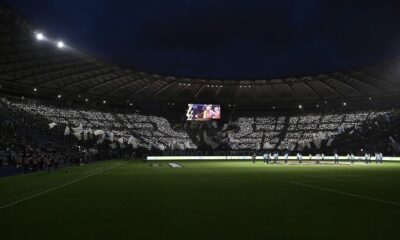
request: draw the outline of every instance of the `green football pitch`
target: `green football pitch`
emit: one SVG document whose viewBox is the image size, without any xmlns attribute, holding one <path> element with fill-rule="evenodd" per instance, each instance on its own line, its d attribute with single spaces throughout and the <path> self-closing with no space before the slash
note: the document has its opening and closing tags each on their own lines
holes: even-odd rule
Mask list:
<svg viewBox="0 0 400 240">
<path fill-rule="evenodd" d="M 216 161 L 179 162 L 184 168 L 170 168 L 166 162 L 160 162 L 158 166 L 150 166 L 155 163 L 115 161 L 108 161 L 70 168 L 68 174 L 63 169 L 49 173 L 45 172 L 4 178 L 0 178 L 0 239 L 7 239 L 186 239 L 219 239 L 354 239 L 398 239 L 400 219 L 400 163 L 385 163 L 381 165 L 293 165 L 266 165 L 261 162 L 254 163 L 239 161 L 224 162 Z"/>
</svg>

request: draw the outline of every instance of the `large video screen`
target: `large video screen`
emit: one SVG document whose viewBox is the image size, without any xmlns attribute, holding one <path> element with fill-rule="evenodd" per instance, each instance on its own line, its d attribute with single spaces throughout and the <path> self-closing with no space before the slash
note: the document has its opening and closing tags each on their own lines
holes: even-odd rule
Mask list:
<svg viewBox="0 0 400 240">
<path fill-rule="evenodd" d="M 220 105 L 212 104 L 188 104 L 188 107 L 186 115 L 188 121 L 200 121 L 219 120 L 221 117 L 221 109 Z"/>
</svg>

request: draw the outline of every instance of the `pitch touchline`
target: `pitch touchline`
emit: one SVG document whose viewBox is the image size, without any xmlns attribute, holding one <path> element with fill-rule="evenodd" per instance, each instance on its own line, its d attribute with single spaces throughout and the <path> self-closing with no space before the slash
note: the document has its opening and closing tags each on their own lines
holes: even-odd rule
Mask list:
<svg viewBox="0 0 400 240">
<path fill-rule="evenodd" d="M 316 189 L 318 190 L 331 192 L 349 196 L 358 198 L 370 200 L 380 202 L 398 206 L 400 206 L 400 203 L 398 202 L 389 201 L 381 199 L 370 197 L 362 195 L 344 192 L 328 188 L 322 187 L 317 186 L 299 182 L 295 182 L 294 181 L 290 182 L 290 183 L 298 185 L 305 187 Z"/>
<path fill-rule="evenodd" d="M 82 177 L 76 179 L 68 182 L 49 189 L 32 195 L 15 201 L 2 206 L 0 206 L 0 210 L 5 208 L 13 206 L 17 204 L 37 197 L 47 193 L 51 191 L 55 190 L 80 181 L 90 177 L 106 171 L 119 166 L 123 165 L 123 163 L 121 164 L 115 165 L 98 171 Z"/>
</svg>

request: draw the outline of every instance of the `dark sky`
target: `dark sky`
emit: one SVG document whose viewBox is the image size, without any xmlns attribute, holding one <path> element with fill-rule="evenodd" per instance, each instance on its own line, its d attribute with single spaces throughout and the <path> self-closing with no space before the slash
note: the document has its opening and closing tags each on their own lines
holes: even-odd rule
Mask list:
<svg viewBox="0 0 400 240">
<path fill-rule="evenodd" d="M 142 70 L 181 76 L 220 78 L 250 79 L 267 77 L 286 76 L 332 71 L 376 62 L 400 56 L 400 1 L 348 1 L 316 1 L 312 0 L 294 1 L 252 1 L 200 0 L 196 1 L 184 0 L 149 0 L 143 1 L 121 0 L 3 0 L 50 37 L 63 39 L 66 44 L 108 61 Z"/>
</svg>

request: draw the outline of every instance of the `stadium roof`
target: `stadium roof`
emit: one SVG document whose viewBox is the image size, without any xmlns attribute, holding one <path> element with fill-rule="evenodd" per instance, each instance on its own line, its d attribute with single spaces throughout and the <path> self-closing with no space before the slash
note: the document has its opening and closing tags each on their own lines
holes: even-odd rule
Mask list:
<svg viewBox="0 0 400 240">
<path fill-rule="evenodd" d="M 174 76 L 163 76 L 158 74 L 142 72 L 116 65 L 85 55 L 67 44 L 55 39 L 49 39 L 6 8 L 0 8 L 0 84 L 5 88 L 22 93 L 31 93 L 34 89 L 40 94 L 54 96 L 58 95 L 75 97 L 80 96 L 85 98 L 112 101 L 146 101 L 197 102 L 237 103 L 269 103 L 273 104 L 281 102 L 318 102 L 332 100 L 344 100 L 400 96 L 399 62 L 389 62 L 380 65 L 366 66 L 357 69 L 306 76 L 289 77 L 269 79 L 227 80 L 191 78 Z"/>
</svg>

